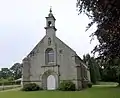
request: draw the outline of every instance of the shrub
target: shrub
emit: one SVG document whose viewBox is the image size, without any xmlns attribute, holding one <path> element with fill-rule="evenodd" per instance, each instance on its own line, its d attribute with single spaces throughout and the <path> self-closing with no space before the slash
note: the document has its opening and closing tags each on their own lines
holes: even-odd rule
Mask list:
<svg viewBox="0 0 120 98">
<path fill-rule="evenodd" d="M 42 88 L 41 88 L 35 83 L 28 83 L 30 84 L 25 84 L 23 88 L 21 89 L 24 91 L 35 91 L 42 90 Z"/>
<path fill-rule="evenodd" d="M 59 90 L 66 91 L 75 91 L 76 90 L 75 85 L 73 82 L 69 81 L 62 81 L 59 86 Z"/>
<path fill-rule="evenodd" d="M 92 83 L 88 83 L 88 87 L 91 88 L 92 87 Z"/>
<path fill-rule="evenodd" d="M 12 83 L 15 85 L 21 85 L 21 81 L 17 81 Z"/>
</svg>

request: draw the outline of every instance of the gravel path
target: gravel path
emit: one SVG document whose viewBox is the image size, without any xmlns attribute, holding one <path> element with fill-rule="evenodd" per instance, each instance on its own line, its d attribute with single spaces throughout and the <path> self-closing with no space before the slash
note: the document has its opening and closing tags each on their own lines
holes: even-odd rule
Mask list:
<svg viewBox="0 0 120 98">
<path fill-rule="evenodd" d="M 1 90 L 0 92 L 4 92 L 13 91 L 18 91 L 22 88 L 20 87 L 18 88 L 17 88 L 6 90 Z"/>
</svg>

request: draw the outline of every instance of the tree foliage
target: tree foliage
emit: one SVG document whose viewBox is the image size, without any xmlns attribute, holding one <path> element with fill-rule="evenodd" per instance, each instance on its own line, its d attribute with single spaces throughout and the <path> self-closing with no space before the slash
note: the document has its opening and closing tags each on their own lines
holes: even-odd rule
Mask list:
<svg viewBox="0 0 120 98">
<path fill-rule="evenodd" d="M 117 71 L 118 65 L 116 65 L 118 62 L 116 62 L 116 64 L 115 63 L 116 60 L 108 60 L 110 59 L 106 60 L 97 59 L 97 61 L 99 65 L 101 68 L 100 70 L 101 78 L 102 81 L 113 82 L 118 82 L 119 81 L 118 78 Z"/>
<path fill-rule="evenodd" d="M 7 68 L 2 68 L 0 72 L 0 80 L 1 78 L 5 79 L 11 76 L 12 76 L 12 72 Z"/>
<path fill-rule="evenodd" d="M 92 26 L 92 24 L 97 23 L 97 30 L 94 32 L 93 32 L 91 36 L 92 36 L 96 35 L 98 40 L 100 44 L 95 47 L 93 51 L 95 54 L 95 52 L 99 52 L 99 55 L 105 58 L 110 58 L 110 59 L 115 57 L 119 57 L 120 59 L 120 31 L 119 33 L 120 29 L 120 1 L 118 0 L 77 0 L 77 6 L 79 10 L 80 13 L 82 13 L 82 12 L 86 14 L 91 20 L 92 18 L 92 22 L 88 24 L 88 28 Z"/>
<path fill-rule="evenodd" d="M 10 69 L 8 68 L 1 68 L 0 75 L 0 79 L 5 79 L 12 80 L 15 79 L 13 80 L 21 78 L 22 74 L 22 64 L 18 63 L 15 63 Z"/>
<path fill-rule="evenodd" d="M 95 58 L 90 56 L 88 53 L 87 55 L 85 55 L 83 56 L 83 60 L 88 66 L 88 67 L 90 70 L 91 81 L 93 84 L 97 84 L 95 83 L 101 79 L 99 68 L 100 70 L 100 68 Z"/>
<path fill-rule="evenodd" d="M 18 63 L 16 63 L 9 69 L 12 71 L 14 79 L 18 79 L 21 78 L 22 74 L 22 64 Z"/>
<path fill-rule="evenodd" d="M 115 59 L 109 60 L 111 59 L 103 60 L 105 59 L 91 57 L 88 53 L 87 55 L 85 55 L 83 56 L 83 60 L 88 66 L 90 70 L 91 80 L 92 83 L 96 84 L 97 81 L 112 82 L 116 82 L 120 83 L 120 69 L 119 67 L 120 61 L 119 59 Z"/>
</svg>

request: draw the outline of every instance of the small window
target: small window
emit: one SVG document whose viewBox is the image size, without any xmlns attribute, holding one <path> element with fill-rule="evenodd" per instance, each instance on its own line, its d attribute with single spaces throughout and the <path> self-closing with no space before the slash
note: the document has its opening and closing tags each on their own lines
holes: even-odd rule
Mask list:
<svg viewBox="0 0 120 98">
<path fill-rule="evenodd" d="M 62 54 L 63 52 L 62 48 L 60 51 L 59 49 L 59 53 Z"/>
<path fill-rule="evenodd" d="M 51 43 L 51 38 L 48 38 L 48 44 L 50 47 Z"/>
</svg>

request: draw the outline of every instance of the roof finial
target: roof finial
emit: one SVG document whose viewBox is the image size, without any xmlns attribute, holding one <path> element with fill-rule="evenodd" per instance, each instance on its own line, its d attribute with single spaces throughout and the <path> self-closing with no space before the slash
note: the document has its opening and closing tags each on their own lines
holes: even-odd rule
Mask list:
<svg viewBox="0 0 120 98">
<path fill-rule="evenodd" d="M 50 6 L 49 14 L 48 15 L 49 17 L 53 16 L 52 11 L 52 6 Z"/>
<path fill-rule="evenodd" d="M 52 13 L 52 6 L 50 6 L 50 13 Z"/>
</svg>

